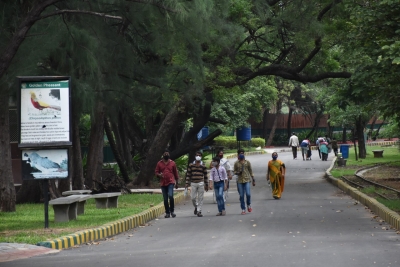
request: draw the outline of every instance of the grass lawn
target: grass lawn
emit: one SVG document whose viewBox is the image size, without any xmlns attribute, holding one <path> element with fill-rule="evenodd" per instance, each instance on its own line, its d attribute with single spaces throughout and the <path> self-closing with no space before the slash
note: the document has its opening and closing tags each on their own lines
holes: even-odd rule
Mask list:
<svg viewBox="0 0 400 267">
<path fill-rule="evenodd" d="M 354 175 L 356 171 L 365 167 L 368 167 L 376 165 L 381 165 L 390 166 L 395 168 L 386 168 L 384 169 L 396 170 L 396 169 L 400 170 L 400 152 L 397 146 L 388 147 L 372 146 L 373 147 L 367 146 L 367 155 L 366 159 L 362 159 L 356 160 L 355 157 L 354 147 L 349 148 L 349 157 L 347 160 L 346 167 L 340 167 L 336 166 L 331 170 L 331 174 L 336 178 L 340 179 L 342 175 L 343 176 L 349 176 Z M 400 199 L 392 200 L 388 200 L 378 197 L 376 199 L 390 209 L 399 213 L 400 213 Z M 380 188 L 376 188 L 373 186 L 361 189 L 362 192 L 372 197 L 376 196 L 374 193 L 375 192 L 382 194 L 385 190 Z M 384 150 L 383 158 L 374 158 L 372 150 Z M 397 173 L 392 174 L 381 171 L 380 176 L 386 176 L 391 178 L 396 177 Z M 375 174 L 376 177 L 379 174 Z"/>
<path fill-rule="evenodd" d="M 44 230 L 44 204 L 20 204 L 16 205 L 16 212 L 12 212 L 8 213 L 4 212 L 0 213 L 0 242 L 19 243 L 36 244 L 41 241 L 50 240 L 85 229 L 97 227 L 107 223 L 137 214 L 147 209 L 152 205 L 159 205 L 162 201 L 162 194 L 131 194 L 129 195 L 121 195 L 119 198 L 118 208 L 112 209 L 97 209 L 93 198 L 88 200 L 85 206 L 85 214 L 77 216 L 77 220 L 73 220 L 69 222 L 59 223 L 54 223 L 54 214 L 52 206 L 49 206 L 49 228 Z"/>
<path fill-rule="evenodd" d="M 339 178 L 344 175 L 354 175 L 355 171 L 360 169 L 364 167 L 371 166 L 378 164 L 390 164 L 396 166 L 400 166 L 400 153 L 398 147 L 395 146 L 391 147 L 367 146 L 367 157 L 364 159 L 360 159 L 356 160 L 355 157 L 354 147 L 349 147 L 349 156 L 347 160 L 346 167 L 339 167 L 335 166 L 331 171 L 331 173 L 335 178 Z M 372 150 L 384 150 L 383 158 L 374 158 Z"/>
</svg>

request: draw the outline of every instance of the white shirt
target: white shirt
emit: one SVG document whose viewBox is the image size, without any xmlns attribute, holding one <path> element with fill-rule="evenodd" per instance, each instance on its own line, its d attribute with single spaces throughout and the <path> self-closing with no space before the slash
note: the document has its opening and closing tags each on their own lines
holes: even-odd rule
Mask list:
<svg viewBox="0 0 400 267">
<path fill-rule="evenodd" d="M 289 146 L 296 147 L 300 146 L 299 145 L 299 141 L 297 136 L 296 135 L 292 135 L 289 140 Z"/>
<path fill-rule="evenodd" d="M 210 175 L 209 180 L 212 181 L 217 182 L 221 181 L 226 180 L 228 179 L 226 170 L 223 166 L 219 166 L 219 168 L 213 167 L 210 172 Z"/>
<path fill-rule="evenodd" d="M 228 160 L 229 159 L 223 158 L 221 158 L 220 161 L 220 166 L 223 166 L 224 167 L 226 171 L 231 171 L 232 169 L 230 164 Z"/>
</svg>

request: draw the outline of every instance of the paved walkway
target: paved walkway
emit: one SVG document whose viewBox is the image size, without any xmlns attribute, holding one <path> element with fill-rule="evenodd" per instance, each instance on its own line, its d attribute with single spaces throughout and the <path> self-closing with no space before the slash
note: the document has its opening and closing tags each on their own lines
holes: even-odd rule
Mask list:
<svg viewBox="0 0 400 267">
<path fill-rule="evenodd" d="M 60 252 L 57 250 L 51 249 L 34 245 L 14 243 L 0 243 L 0 262 L 14 261 L 15 260 L 28 258 L 39 255 L 50 254 Z"/>
<path fill-rule="evenodd" d="M 285 191 L 281 200 L 273 200 L 265 179 L 266 163 L 270 158 L 270 154 L 248 156 L 253 166 L 256 179 L 256 187 L 252 187 L 252 201 L 253 213 L 240 215 L 238 196 L 233 183 L 227 202 L 227 216 L 216 218 L 217 208 L 212 199 L 212 192 L 206 193 L 203 211 L 204 217 L 200 218 L 193 215 L 193 207 L 190 200 L 186 200 L 176 208 L 177 218 L 166 219 L 162 216 L 150 222 L 144 227 L 132 229 L 107 240 L 102 240 L 95 245 L 83 244 L 76 248 L 64 250 L 50 257 L 45 255 L 24 259 L 32 256 L 26 251 L 37 250 L 37 246 L 30 246 L 23 250 L 17 261 L 1 263 L 0 266 L 25 267 L 82 266 L 86 265 L 93 266 L 174 266 L 294 266 L 298 267 L 341 266 L 400 266 L 398 252 L 400 235 L 359 203 L 343 193 L 324 179 L 324 173 L 332 162 L 321 162 L 316 154 L 311 161 L 293 160 L 290 152 L 281 152 L 278 157 L 286 163 L 287 171 Z M 8 249 L 0 249 L 0 253 L 11 254 L 13 249 L 21 250 L 25 245 Z M 45 248 L 42 252 L 54 251 Z"/>
</svg>

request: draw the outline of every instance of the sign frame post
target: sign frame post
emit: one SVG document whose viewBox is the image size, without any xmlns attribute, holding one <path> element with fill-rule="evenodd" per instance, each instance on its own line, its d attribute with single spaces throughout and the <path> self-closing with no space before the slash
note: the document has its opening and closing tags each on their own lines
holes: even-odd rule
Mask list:
<svg viewBox="0 0 400 267">
<path fill-rule="evenodd" d="M 48 210 L 49 200 L 48 179 L 68 179 L 70 175 L 69 168 L 69 155 L 68 150 L 72 145 L 72 126 L 71 80 L 71 76 L 18 76 L 18 108 L 19 114 L 18 118 L 19 134 L 19 139 L 18 146 L 21 151 L 22 171 L 22 180 L 39 180 L 43 181 L 45 228 L 49 228 Z"/>
</svg>

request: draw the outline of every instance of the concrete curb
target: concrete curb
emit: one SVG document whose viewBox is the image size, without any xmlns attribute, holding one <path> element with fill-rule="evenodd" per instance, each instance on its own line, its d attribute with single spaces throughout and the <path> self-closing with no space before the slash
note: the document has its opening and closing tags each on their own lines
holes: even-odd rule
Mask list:
<svg viewBox="0 0 400 267">
<path fill-rule="evenodd" d="M 336 186 L 344 192 L 367 207 L 382 219 L 399 231 L 400 231 L 400 215 L 393 211 L 388 208 L 374 199 L 361 192 L 355 188 L 352 187 L 341 180 L 333 177 L 330 172 L 336 161 L 336 157 L 332 162 L 330 167 L 325 174 L 325 178 L 331 183 Z"/>
<path fill-rule="evenodd" d="M 84 230 L 65 236 L 49 241 L 40 242 L 36 245 L 59 250 L 69 248 L 81 244 L 97 240 L 106 238 L 126 231 L 133 228 L 143 225 L 147 222 L 152 220 L 158 217 L 166 211 L 162 202 L 159 204 L 138 214 L 121 219 L 104 225 L 93 229 Z M 175 204 L 179 204 L 185 199 L 184 192 L 180 192 L 174 196 Z"/>
</svg>

